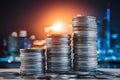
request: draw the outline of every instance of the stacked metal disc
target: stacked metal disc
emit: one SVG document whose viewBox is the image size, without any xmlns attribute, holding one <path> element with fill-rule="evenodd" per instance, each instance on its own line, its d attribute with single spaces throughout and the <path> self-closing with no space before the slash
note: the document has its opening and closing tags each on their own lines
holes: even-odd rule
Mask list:
<svg viewBox="0 0 120 80">
<path fill-rule="evenodd" d="M 47 45 L 47 70 L 48 72 L 57 73 L 65 73 L 70 71 L 71 69 L 71 52 L 70 41 L 70 37 L 71 39 L 70 35 L 64 34 L 51 34 L 47 35 L 46 43 Z"/>
<path fill-rule="evenodd" d="M 75 17 L 74 17 L 72 21 L 73 29 L 73 50 L 74 56 L 73 65 L 73 69 L 75 72 L 79 72 L 82 75 L 88 75 L 96 70 L 97 66 L 97 58 L 96 43 L 96 32 L 97 34 L 96 27 L 97 29 L 96 25 L 97 27 L 96 22 L 96 18 L 92 16 L 77 16 Z"/>
<path fill-rule="evenodd" d="M 45 56 L 44 52 L 45 54 L 45 49 L 20 49 L 20 57 L 21 61 L 20 72 L 23 77 L 29 77 L 32 76 L 30 77 L 38 76 L 44 74 L 45 70 Z"/>
</svg>

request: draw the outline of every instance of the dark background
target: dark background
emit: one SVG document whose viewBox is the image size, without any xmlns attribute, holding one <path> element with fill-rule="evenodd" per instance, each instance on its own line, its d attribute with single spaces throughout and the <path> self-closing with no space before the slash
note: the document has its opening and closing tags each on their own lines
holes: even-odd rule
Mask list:
<svg viewBox="0 0 120 80">
<path fill-rule="evenodd" d="M 33 34 L 37 35 L 37 38 L 41 39 L 45 38 L 44 33 L 44 29 L 46 26 L 50 26 L 55 20 L 60 19 L 66 23 L 67 24 L 71 24 L 72 17 L 77 15 L 78 14 L 87 15 L 91 15 L 95 16 L 100 19 L 102 19 L 105 15 L 107 6 L 110 1 L 111 3 L 111 30 L 117 33 L 120 33 L 119 29 L 120 25 L 119 20 L 120 22 L 120 5 L 119 0 L 0 0 L 0 35 L 2 35 L 6 37 L 12 32 L 14 31 L 18 31 L 22 29 L 27 29 L 29 34 Z"/>
</svg>

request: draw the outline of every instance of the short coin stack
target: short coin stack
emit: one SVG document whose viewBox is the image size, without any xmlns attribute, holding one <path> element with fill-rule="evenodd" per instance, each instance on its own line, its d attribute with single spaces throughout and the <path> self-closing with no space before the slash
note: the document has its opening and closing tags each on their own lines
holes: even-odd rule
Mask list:
<svg viewBox="0 0 120 80">
<path fill-rule="evenodd" d="M 65 73 L 70 71 L 71 69 L 71 52 L 70 41 L 70 37 L 71 39 L 70 35 L 64 34 L 50 34 L 48 35 L 47 36 L 46 44 L 47 46 L 47 71 L 53 73 Z"/>
<path fill-rule="evenodd" d="M 91 73 L 95 74 L 92 72 L 96 71 L 97 65 L 97 58 L 96 43 L 96 32 L 97 34 L 96 27 L 97 29 L 96 25 L 97 27 L 96 22 L 96 18 L 92 16 L 77 16 L 75 17 L 74 17 L 72 21 L 73 31 L 73 51 L 74 55 L 73 64 L 73 69 L 75 72 L 79 72 L 79 74 L 84 75 L 90 75 Z"/>
<path fill-rule="evenodd" d="M 32 77 L 36 76 L 43 75 L 45 71 L 45 56 L 44 52 L 45 54 L 45 49 L 20 49 L 20 56 L 21 62 L 20 71 L 22 76 L 25 77 Z"/>
</svg>

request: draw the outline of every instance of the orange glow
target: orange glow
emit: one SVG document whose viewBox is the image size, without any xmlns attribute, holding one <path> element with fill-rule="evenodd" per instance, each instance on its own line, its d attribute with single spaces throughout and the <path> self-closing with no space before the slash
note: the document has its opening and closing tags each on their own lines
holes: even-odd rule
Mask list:
<svg viewBox="0 0 120 80">
<path fill-rule="evenodd" d="M 72 26 L 70 25 L 66 25 L 61 21 L 56 21 L 52 26 L 48 27 L 45 28 L 45 32 L 48 34 L 71 34 L 72 32 Z"/>
<path fill-rule="evenodd" d="M 78 17 L 83 15 L 81 15 L 81 14 L 77 14 Z"/>
<path fill-rule="evenodd" d="M 40 39 L 44 39 L 46 38 L 46 34 L 59 33 L 64 33 L 68 34 L 66 33 L 72 34 L 72 27 L 68 25 L 71 25 L 72 23 L 72 18 L 76 16 L 78 14 L 83 16 L 91 14 L 91 10 L 86 6 L 83 5 L 85 4 L 81 4 L 80 6 L 80 4 L 73 1 L 72 3 L 71 0 L 69 4 L 69 0 L 68 1 L 67 3 L 66 0 L 64 1 L 66 2 L 64 2 L 60 0 L 60 2 L 56 0 L 54 0 L 55 2 L 55 3 L 50 1 L 50 0 L 49 1 L 51 2 L 47 4 L 45 4 L 44 8 L 37 9 L 39 10 L 33 14 L 35 14 L 36 15 L 32 18 L 34 19 L 28 19 L 33 21 L 27 23 L 29 24 L 27 25 L 31 26 L 31 30 L 30 28 L 31 31 L 35 31 L 34 35 L 35 33 L 38 39 L 39 36 Z M 58 27 L 53 29 L 53 26 L 56 21 L 59 21 L 57 20 L 64 22 L 64 24 L 62 28 L 60 28 L 61 29 L 63 30 L 59 30 L 59 29 Z M 31 24 L 32 23 L 34 24 Z"/>
<path fill-rule="evenodd" d="M 44 45 L 46 41 L 44 40 L 35 40 L 33 43 L 33 45 Z"/>
<path fill-rule="evenodd" d="M 52 27 L 51 25 L 51 30 L 57 33 L 57 32 L 61 32 L 63 29 L 63 23 L 59 21 L 57 21 L 57 23 L 56 21 Z"/>
<path fill-rule="evenodd" d="M 31 48 L 45 48 L 46 41 L 44 40 L 35 40 L 33 43 L 33 47 Z"/>
</svg>

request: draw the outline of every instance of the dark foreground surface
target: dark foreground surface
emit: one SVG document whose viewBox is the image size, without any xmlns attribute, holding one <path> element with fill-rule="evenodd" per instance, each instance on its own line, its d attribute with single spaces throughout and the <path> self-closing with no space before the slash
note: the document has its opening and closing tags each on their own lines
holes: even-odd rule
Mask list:
<svg viewBox="0 0 120 80">
<path fill-rule="evenodd" d="M 54 77 L 47 79 L 40 79 L 40 77 L 37 78 L 39 79 L 31 79 L 33 78 L 25 79 L 21 78 L 20 73 L 19 75 L 20 71 L 19 68 L 15 68 L 17 69 L 0 69 L 0 80 L 116 80 L 120 80 L 120 68 L 116 69 L 100 69 L 96 70 L 98 71 L 97 75 L 99 75 L 95 78 L 70 78 L 68 79 L 68 78 L 64 76 L 60 77 L 60 74 L 59 77 L 55 77 L 55 74 Z M 50 72 L 49 75 L 51 75 Z"/>
</svg>

